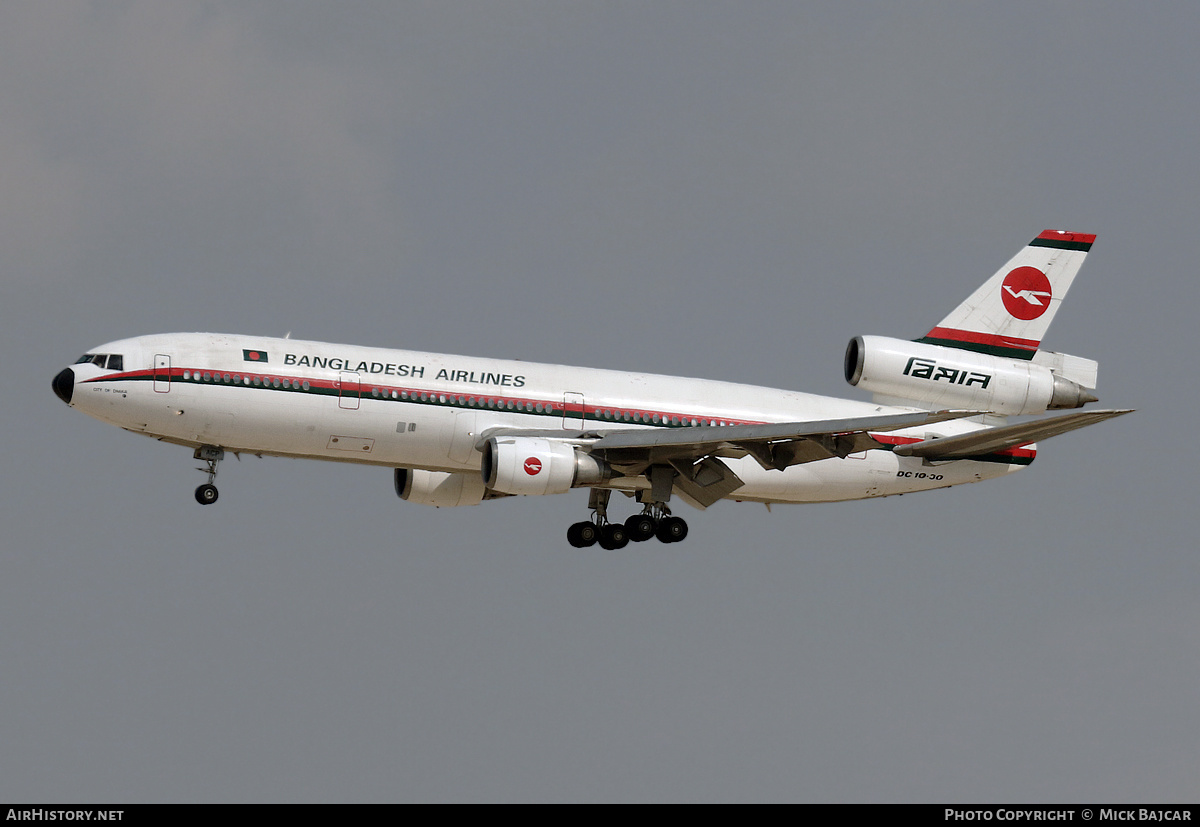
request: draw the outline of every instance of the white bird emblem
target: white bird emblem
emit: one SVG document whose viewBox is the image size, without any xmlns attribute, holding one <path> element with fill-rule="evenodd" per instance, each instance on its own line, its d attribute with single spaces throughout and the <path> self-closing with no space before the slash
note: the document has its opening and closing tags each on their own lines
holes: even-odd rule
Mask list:
<svg viewBox="0 0 1200 827">
<path fill-rule="evenodd" d="M 1053 295 L 1049 292 L 1026 289 L 1015 291 L 1008 285 L 1003 285 L 1004 289 L 1014 298 L 1022 299 L 1032 305 L 1039 306 L 1044 306 L 1044 304 L 1038 297 L 1046 297 L 1047 299 Z"/>
</svg>

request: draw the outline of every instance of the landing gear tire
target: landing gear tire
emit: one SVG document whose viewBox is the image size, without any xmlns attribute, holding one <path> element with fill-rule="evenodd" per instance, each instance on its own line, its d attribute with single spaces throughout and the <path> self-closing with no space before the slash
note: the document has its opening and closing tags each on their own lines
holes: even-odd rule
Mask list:
<svg viewBox="0 0 1200 827">
<path fill-rule="evenodd" d="M 653 517 L 647 514 L 634 514 L 627 519 L 624 524 L 629 540 L 635 542 L 643 542 L 655 536 L 656 522 Z"/>
<path fill-rule="evenodd" d="M 195 491 L 195 497 L 198 503 L 204 505 L 216 502 L 218 498 L 218 491 L 215 485 L 209 484 L 202 484 Z"/>
<path fill-rule="evenodd" d="M 594 545 L 597 541 L 598 537 L 597 526 L 588 520 L 570 525 L 567 534 L 568 541 L 574 548 L 585 548 Z"/>
<path fill-rule="evenodd" d="M 603 549 L 613 550 L 625 547 L 629 541 L 629 537 L 624 526 L 620 524 L 607 524 L 599 528 L 599 543 Z"/>
<path fill-rule="evenodd" d="M 224 452 L 221 448 L 214 446 L 201 446 L 195 449 L 193 457 L 204 462 L 205 466 L 196 470 L 206 471 L 208 475 L 207 483 L 200 486 L 195 490 L 195 498 L 197 502 L 203 505 L 214 503 L 218 498 L 218 491 L 214 484 L 217 473 L 218 464 L 224 457 Z"/>
<path fill-rule="evenodd" d="M 659 521 L 655 534 L 660 541 L 664 543 L 670 543 L 682 541 L 688 535 L 688 528 L 687 524 L 683 519 L 678 517 L 668 516 Z"/>
</svg>

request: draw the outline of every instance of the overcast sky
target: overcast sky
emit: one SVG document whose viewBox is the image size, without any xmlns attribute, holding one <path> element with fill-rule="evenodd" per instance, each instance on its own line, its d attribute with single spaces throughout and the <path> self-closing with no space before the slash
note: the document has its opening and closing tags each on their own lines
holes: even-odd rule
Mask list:
<svg viewBox="0 0 1200 827">
<path fill-rule="evenodd" d="M 1196 354 L 1200 14 L 1194 3 L 232 2 L 10 2 L 0 9 L 0 333 L 10 391 L 1 404 L 0 799 L 54 802 L 227 801 L 736 801 L 1195 802 L 1200 781 L 1200 583 L 1195 452 L 1186 430 L 1198 400 Z M 1043 443 L 1035 465 L 1002 481 L 880 501 L 775 508 L 723 502 L 688 518 L 687 542 L 580 551 L 565 544 L 566 525 L 586 516 L 586 491 L 439 510 L 398 501 L 387 470 L 250 456 L 222 464 L 218 505 L 198 507 L 191 492 L 203 480 L 187 450 L 128 434 L 70 410 L 51 394 L 50 378 L 89 347 L 133 335 L 200 329 L 711 377 L 865 399 L 841 380 L 842 349 L 855 334 L 919 337 L 1043 228 L 1098 233 L 1098 240 L 1044 344 L 1100 361 L 1100 404 L 1139 412 Z"/>
</svg>

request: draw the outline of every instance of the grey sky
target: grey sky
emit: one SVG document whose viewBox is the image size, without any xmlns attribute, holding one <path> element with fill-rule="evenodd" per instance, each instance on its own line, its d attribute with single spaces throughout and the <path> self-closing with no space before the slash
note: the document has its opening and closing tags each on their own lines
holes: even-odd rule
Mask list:
<svg viewBox="0 0 1200 827">
<path fill-rule="evenodd" d="M 1195 355 L 1199 14 L 1190 3 L 660 3 L 133 2 L 7 2 L 0 11 L 0 339 L 14 390 L 0 406 L 5 433 L 0 491 L 0 800 L 61 801 L 647 800 L 954 801 L 1194 801 L 1200 775 L 1200 621 L 1194 450 L 1177 444 L 1197 403 Z M 775 508 L 727 503 L 692 513 L 685 544 L 580 553 L 565 544 L 565 526 L 585 515 L 586 493 L 435 511 L 396 500 L 385 471 L 283 460 L 225 462 L 218 505 L 201 509 L 190 494 L 202 478 L 186 450 L 135 437 L 66 409 L 49 390 L 53 373 L 91 346 L 124 336 L 180 330 L 242 332 L 712 377 L 860 398 L 840 377 L 844 343 L 858 333 L 919 337 L 1040 230 L 1092 231 L 1100 236 L 1045 344 L 1100 361 L 1100 404 L 1139 413 L 1045 443 L 1033 467 L 1005 481 L 874 502 Z"/>
</svg>

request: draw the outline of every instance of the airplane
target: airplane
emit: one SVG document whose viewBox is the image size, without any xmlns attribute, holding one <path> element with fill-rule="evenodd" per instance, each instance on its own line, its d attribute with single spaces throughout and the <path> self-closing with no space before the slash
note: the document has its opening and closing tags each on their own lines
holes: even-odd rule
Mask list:
<svg viewBox="0 0 1200 827">
<path fill-rule="evenodd" d="M 467 506 L 511 496 L 541 496 L 588 488 L 590 518 L 571 524 L 566 535 L 571 546 L 616 549 L 653 538 L 669 544 L 686 538 L 689 525 L 670 510 L 673 499 L 703 510 L 723 499 L 771 504 L 854 500 L 933 490 L 1009 475 L 1028 466 L 1036 456 L 1037 441 L 1131 412 L 1127 410 L 1081 411 L 1010 424 L 1007 418 L 1082 407 L 1096 400 L 1097 362 L 1039 347 L 1096 235 L 1047 230 L 1039 235 L 924 336 L 911 341 L 866 334 L 850 340 L 843 365 L 848 383 L 873 394 L 870 403 L 711 380 L 252 336 L 200 333 L 151 335 L 114 341 L 89 351 L 53 378 L 53 390 L 68 406 L 132 432 L 192 449 L 208 478 L 194 493 L 201 505 L 217 502 L 216 471 L 226 452 L 347 462 L 393 468 L 395 492 L 406 502 L 441 507 Z M 608 508 L 614 490 L 635 501 L 635 512 L 624 521 L 610 520 Z"/>
</svg>

